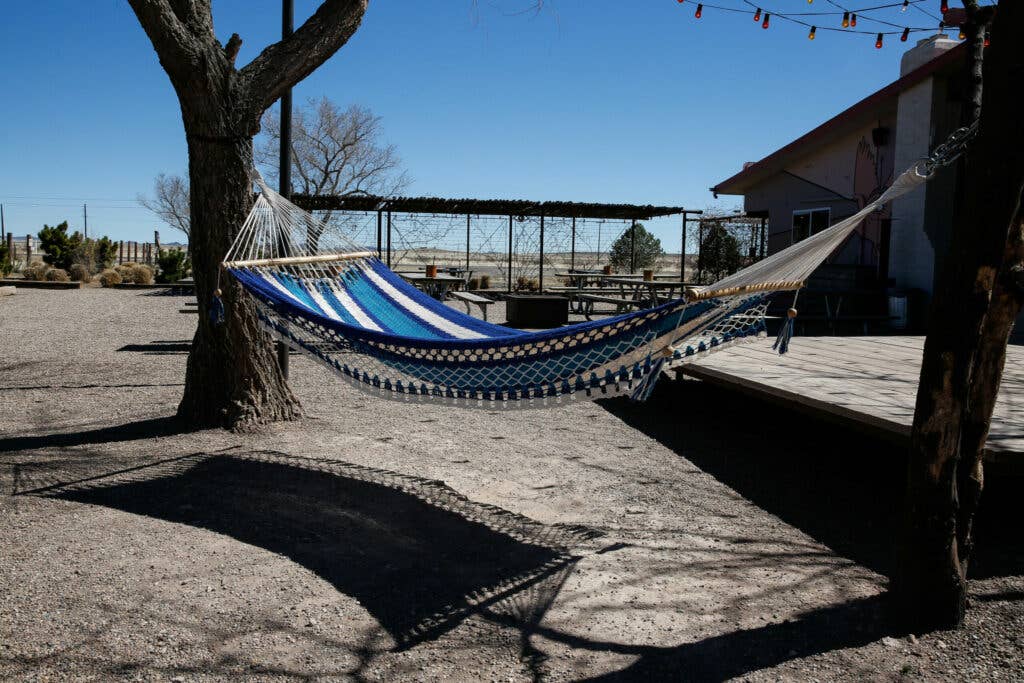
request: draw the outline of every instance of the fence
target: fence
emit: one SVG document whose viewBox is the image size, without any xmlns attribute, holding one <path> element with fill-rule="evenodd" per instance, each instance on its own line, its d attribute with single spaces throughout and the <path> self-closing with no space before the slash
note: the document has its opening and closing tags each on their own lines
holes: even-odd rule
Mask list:
<svg viewBox="0 0 1024 683">
<path fill-rule="evenodd" d="M 20 270 L 32 262 L 41 262 L 45 253 L 41 248 L 38 239 L 30 235 L 16 237 L 11 234 L 6 234 L 6 242 L 10 251 L 10 258 L 16 270 Z M 118 246 L 115 264 L 132 263 L 155 264 L 157 251 L 157 245 L 153 243 L 132 241 L 121 241 L 114 243 Z M 170 248 L 179 248 L 175 245 Z"/>
<path fill-rule="evenodd" d="M 487 278 L 491 289 L 510 291 L 531 288 L 538 289 L 556 283 L 555 273 L 571 270 L 596 270 L 610 263 L 612 246 L 619 238 L 630 233 L 633 220 L 475 214 L 431 214 L 379 211 L 314 211 L 320 218 L 333 224 L 360 247 L 377 252 L 382 260 L 395 270 L 421 270 L 429 264 L 466 270 L 471 278 Z M 678 254 L 665 254 L 657 259 L 653 269 L 680 274 L 680 258 Z"/>
</svg>

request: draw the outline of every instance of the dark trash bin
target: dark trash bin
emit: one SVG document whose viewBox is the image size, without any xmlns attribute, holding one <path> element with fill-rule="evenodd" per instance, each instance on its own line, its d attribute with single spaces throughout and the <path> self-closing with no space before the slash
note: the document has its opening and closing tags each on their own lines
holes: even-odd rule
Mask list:
<svg viewBox="0 0 1024 683">
<path fill-rule="evenodd" d="M 569 301 L 567 297 L 552 295 L 517 295 L 506 295 L 506 313 L 508 325 L 517 328 L 551 328 L 567 324 L 568 320 Z"/>
</svg>

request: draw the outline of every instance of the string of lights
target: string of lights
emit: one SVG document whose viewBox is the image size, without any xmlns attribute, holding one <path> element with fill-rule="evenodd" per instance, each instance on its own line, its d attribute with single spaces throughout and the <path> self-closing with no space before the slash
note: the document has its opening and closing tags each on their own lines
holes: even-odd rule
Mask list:
<svg viewBox="0 0 1024 683">
<path fill-rule="evenodd" d="M 751 14 L 755 23 L 760 23 L 762 29 L 769 29 L 773 18 L 809 29 L 807 37 L 813 41 L 819 31 L 837 32 L 875 36 L 875 48 L 882 49 L 885 36 L 898 34 L 900 42 L 906 42 L 913 33 L 935 33 L 943 30 L 949 25 L 944 20 L 950 9 L 948 0 L 899 0 L 892 2 L 856 8 L 842 4 L 836 0 L 825 0 L 833 9 L 806 11 L 780 11 L 775 8 L 757 4 L 754 0 L 742 0 L 746 8 L 707 2 L 695 2 L 696 8 L 694 14 L 695 19 L 701 19 L 705 9 L 741 14 Z M 895 17 L 905 14 L 910 7 L 937 21 L 937 26 L 917 26 L 895 22 L 870 13 L 888 10 L 899 10 Z M 858 28 L 858 21 L 867 21 L 885 28 L 880 31 Z M 934 15 L 921 5 L 938 3 L 941 17 Z M 681 5 L 688 0 L 676 0 Z M 814 0 L 807 0 L 808 5 L 813 4 Z M 960 40 L 965 37 L 961 29 Z"/>
</svg>

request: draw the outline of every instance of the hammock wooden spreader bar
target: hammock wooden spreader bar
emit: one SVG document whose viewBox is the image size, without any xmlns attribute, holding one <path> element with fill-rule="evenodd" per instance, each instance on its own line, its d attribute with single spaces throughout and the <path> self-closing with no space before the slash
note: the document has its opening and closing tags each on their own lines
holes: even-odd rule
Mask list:
<svg viewBox="0 0 1024 683">
<path fill-rule="evenodd" d="M 783 291 L 793 291 L 803 288 L 807 283 L 802 280 L 770 282 L 724 288 L 717 288 L 709 287 L 705 289 L 697 288 L 687 288 L 685 292 L 686 300 L 690 302 L 741 295 L 758 292 Z"/>
<path fill-rule="evenodd" d="M 319 264 L 359 260 L 377 256 L 376 252 L 370 251 L 361 251 L 338 254 L 322 254 L 287 257 L 261 258 L 242 260 L 228 261 L 222 262 L 222 267 L 229 269 L 234 268 L 249 268 L 279 266 Z"/>
</svg>

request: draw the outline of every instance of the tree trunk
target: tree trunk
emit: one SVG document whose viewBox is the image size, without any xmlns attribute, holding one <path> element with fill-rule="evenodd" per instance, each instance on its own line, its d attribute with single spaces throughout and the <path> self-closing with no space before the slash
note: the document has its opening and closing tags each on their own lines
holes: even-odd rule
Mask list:
<svg viewBox="0 0 1024 683">
<path fill-rule="evenodd" d="M 992 46 L 985 51 L 983 96 L 978 136 L 965 161 L 962 192 L 955 219 L 950 253 L 936 288 L 925 346 L 911 438 L 905 520 L 893 587 L 903 621 L 915 631 L 956 627 L 962 623 L 966 606 L 968 562 L 972 543 L 971 527 L 983 485 L 982 457 L 1013 319 L 1020 308 L 1020 295 L 1013 278 L 1014 259 L 1019 257 L 1020 199 L 1024 181 L 1024 132 L 1017 121 L 1014 107 L 1024 55 L 1014 31 L 1024 15 L 1021 3 L 1002 1 L 992 27 Z"/>
<path fill-rule="evenodd" d="M 294 419 L 300 415 L 299 403 L 284 381 L 269 336 L 259 327 L 254 302 L 230 276 L 220 272 L 220 264 L 252 206 L 252 137 L 246 135 L 209 138 L 190 135 L 188 139 L 191 204 L 191 246 L 196 293 L 200 311 L 199 321 L 188 362 L 185 391 L 178 410 L 178 415 L 194 425 L 219 426 L 245 430 L 270 421 Z M 219 282 L 226 318 L 221 325 L 210 320 L 209 310 Z"/>
</svg>

